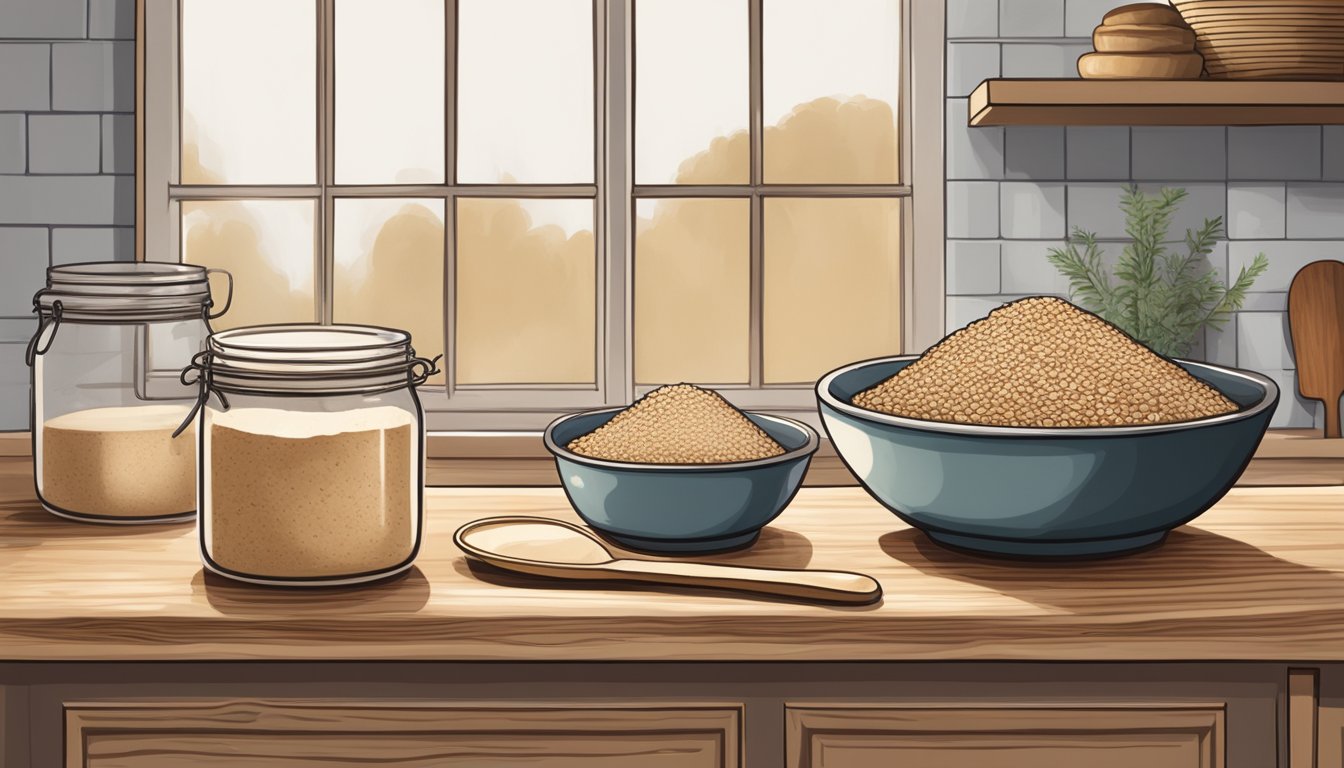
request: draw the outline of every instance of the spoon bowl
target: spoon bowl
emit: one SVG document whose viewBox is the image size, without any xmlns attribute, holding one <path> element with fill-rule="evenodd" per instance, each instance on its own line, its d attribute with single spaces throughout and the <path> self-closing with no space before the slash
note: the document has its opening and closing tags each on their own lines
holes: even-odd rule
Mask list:
<svg viewBox="0 0 1344 768">
<path fill-rule="evenodd" d="M 575 580 L 632 581 L 683 586 L 695 586 L 783 596 L 803 600 L 863 604 L 881 599 L 881 586 L 872 578 L 861 574 L 839 571 L 769 569 L 688 562 L 617 558 L 597 536 L 578 526 L 558 520 L 521 516 L 485 518 L 464 525 L 454 533 L 454 543 L 469 556 L 496 567 L 542 577 Z"/>
</svg>

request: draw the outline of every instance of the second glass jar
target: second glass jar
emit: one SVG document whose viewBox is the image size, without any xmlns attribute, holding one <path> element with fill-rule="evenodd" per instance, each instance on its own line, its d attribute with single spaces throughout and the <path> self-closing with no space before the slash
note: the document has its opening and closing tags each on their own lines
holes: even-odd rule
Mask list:
<svg viewBox="0 0 1344 768">
<path fill-rule="evenodd" d="M 240 328 L 212 335 L 194 365 L 203 400 L 198 422 L 199 537 L 204 564 L 213 572 L 247 582 L 293 586 L 359 583 L 389 576 L 410 568 L 420 545 L 422 524 L 424 432 L 422 409 L 415 388 L 434 372 L 434 362 L 415 357 L 407 332 L 366 326 L 297 324 Z"/>
</svg>

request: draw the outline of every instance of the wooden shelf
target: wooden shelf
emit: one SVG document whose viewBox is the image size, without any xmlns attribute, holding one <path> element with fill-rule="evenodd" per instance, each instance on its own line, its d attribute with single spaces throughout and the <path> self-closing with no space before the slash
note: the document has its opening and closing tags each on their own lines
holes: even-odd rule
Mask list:
<svg viewBox="0 0 1344 768">
<path fill-rule="evenodd" d="M 1049 79 L 992 79 L 983 81 L 969 97 L 969 124 L 973 126 L 1028 125 L 1243 125 L 1344 124 L 1344 82 L 1294 81 L 1232 81 L 1190 80 L 1186 81 Z"/>
</svg>

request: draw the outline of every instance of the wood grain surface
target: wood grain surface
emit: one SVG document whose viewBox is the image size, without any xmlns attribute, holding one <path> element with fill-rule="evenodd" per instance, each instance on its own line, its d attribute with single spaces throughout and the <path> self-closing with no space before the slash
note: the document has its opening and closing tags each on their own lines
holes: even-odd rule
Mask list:
<svg viewBox="0 0 1344 768">
<path fill-rule="evenodd" d="M 1344 393 L 1344 261 L 1322 260 L 1308 264 L 1298 271 L 1291 282 L 1288 295 L 1288 318 L 1299 391 L 1303 397 L 1322 401 L 1324 408 L 1324 438 L 1341 438 L 1339 402 Z"/>
<path fill-rule="evenodd" d="M 994 768 L 1030 768 L 1053 765 L 1099 768 L 1224 768 L 1225 712 L 1222 704 L 1163 704 L 1156 705 L 1104 706 L 1091 707 L 1075 704 L 1056 706 L 985 704 L 969 707 L 945 706 L 825 707 L 787 706 L 788 768 L 882 768 L 893 765 L 916 765 L 922 768 L 957 768 L 984 765 L 991 754 Z"/>
<path fill-rule="evenodd" d="M 990 79 L 981 83 L 969 97 L 969 125 L 1214 125 L 1337 124 L 1344 122 L 1344 82 L 1220 80 L 1155 81 L 1063 79 Z"/>
<path fill-rule="evenodd" d="M 1317 768 L 1317 728 L 1319 701 L 1319 671 L 1314 669 L 1289 669 L 1287 691 L 1288 768 Z"/>
<path fill-rule="evenodd" d="M 623 768 L 634 764 L 650 768 L 738 768 L 740 764 L 741 705 L 690 707 L 683 704 L 604 707 L 581 703 L 554 702 L 544 707 L 436 704 L 432 702 L 375 702 L 262 701 L 184 702 L 79 702 L 66 705 L 66 765 L 70 768 L 240 768 L 289 768 L 381 765 L 398 768 L 495 768 L 540 763 L 557 768 Z"/>
<path fill-rule="evenodd" d="M 1344 488 L 1241 488 L 1154 550 L 1112 560 L 1084 563 L 1033 564 L 976 557 L 944 550 L 896 519 L 857 488 L 805 489 L 752 549 L 705 559 L 773 568 L 805 567 L 861 571 L 881 581 L 886 597 L 876 605 L 853 607 L 803 605 L 771 598 L 750 599 L 685 588 L 642 589 L 552 582 L 468 564 L 450 540 L 458 525 L 487 515 L 528 514 L 577 521 L 559 489 L 433 489 L 428 492 L 427 535 L 415 568 L 399 579 L 360 588 L 286 590 L 237 584 L 202 573 L 194 526 L 108 527 L 62 521 L 40 510 L 33 498 L 29 464 L 19 458 L 0 460 L 0 658 L 11 660 L 606 660 L 1262 660 L 1319 662 L 1344 660 Z"/>
</svg>

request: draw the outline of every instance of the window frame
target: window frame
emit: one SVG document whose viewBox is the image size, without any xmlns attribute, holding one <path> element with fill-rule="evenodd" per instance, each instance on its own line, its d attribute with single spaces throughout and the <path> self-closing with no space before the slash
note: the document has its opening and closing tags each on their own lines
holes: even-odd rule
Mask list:
<svg viewBox="0 0 1344 768">
<path fill-rule="evenodd" d="M 634 385 L 631 295 L 636 200 L 649 197 L 733 197 L 751 200 L 751 383 L 718 388 L 739 407 L 784 413 L 815 422 L 815 402 L 809 386 L 761 385 L 761 296 L 765 197 L 898 197 L 901 201 L 902 342 L 905 351 L 923 350 L 944 336 L 944 196 L 943 145 L 944 0 L 902 0 L 899 125 L 900 185 L 768 185 L 762 183 L 761 0 L 749 0 L 751 174 L 750 183 L 738 185 L 634 185 L 634 0 L 593 0 L 594 84 L 594 184 L 457 184 L 456 179 L 457 0 L 445 0 L 445 182 L 433 185 L 340 185 L 329 182 L 334 171 L 334 0 L 317 0 L 317 176 L 315 185 L 203 186 L 180 184 L 180 0 L 137 0 L 137 260 L 179 261 L 181 257 L 180 202 L 184 200 L 294 198 L 315 199 L 315 318 L 332 321 L 332 233 L 335 198 L 437 198 L 445 200 L 445 277 L 443 313 L 446 364 L 451 367 L 455 302 L 456 199 L 460 197 L 587 198 L 595 200 L 596 296 L 596 386 L 550 385 L 454 386 L 424 387 L 420 391 L 429 429 L 438 432 L 536 431 L 558 415 L 580 409 L 624 405 L 652 387 Z M 912 152 L 914 144 L 939 151 Z"/>
</svg>

